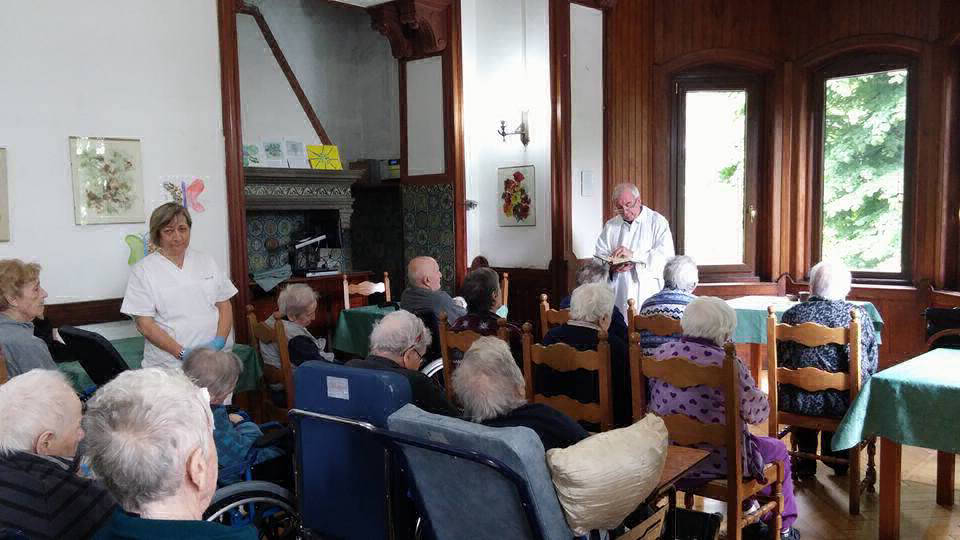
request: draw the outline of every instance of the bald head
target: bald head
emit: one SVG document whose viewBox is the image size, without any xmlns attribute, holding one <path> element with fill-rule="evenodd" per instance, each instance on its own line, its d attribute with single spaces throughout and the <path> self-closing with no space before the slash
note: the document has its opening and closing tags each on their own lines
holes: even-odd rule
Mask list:
<svg viewBox="0 0 960 540">
<path fill-rule="evenodd" d="M 441 287 L 442 277 L 437 261 L 431 257 L 427 256 L 420 256 L 411 260 L 408 265 L 407 272 L 408 281 L 410 286 L 433 290 L 437 290 Z"/>
</svg>

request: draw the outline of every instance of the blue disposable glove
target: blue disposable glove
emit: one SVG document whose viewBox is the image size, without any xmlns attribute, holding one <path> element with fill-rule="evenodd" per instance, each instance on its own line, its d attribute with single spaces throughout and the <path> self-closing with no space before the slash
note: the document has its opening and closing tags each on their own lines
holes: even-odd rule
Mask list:
<svg viewBox="0 0 960 540">
<path fill-rule="evenodd" d="M 219 351 L 223 349 L 226 343 L 225 338 L 217 336 L 202 347 L 216 350 L 214 351 Z"/>
</svg>

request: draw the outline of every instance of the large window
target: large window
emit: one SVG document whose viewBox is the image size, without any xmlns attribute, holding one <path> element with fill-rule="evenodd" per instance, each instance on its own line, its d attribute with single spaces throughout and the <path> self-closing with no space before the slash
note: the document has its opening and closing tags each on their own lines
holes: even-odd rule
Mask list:
<svg viewBox="0 0 960 540">
<path fill-rule="evenodd" d="M 672 166 L 674 227 L 676 231 L 678 253 L 689 255 L 699 264 L 704 281 L 711 280 L 711 274 L 719 279 L 754 276 L 756 253 L 758 142 L 761 91 L 759 79 L 751 74 L 716 70 L 681 74 L 674 78 Z"/>
<path fill-rule="evenodd" d="M 816 79 L 815 117 L 814 201 L 813 255 L 817 260 L 829 259 L 842 261 L 861 279 L 902 279 L 908 277 L 910 257 L 909 231 L 911 222 L 910 177 L 913 149 L 913 114 L 911 81 L 912 65 L 908 59 L 884 56 L 846 59 L 824 69 Z"/>
</svg>

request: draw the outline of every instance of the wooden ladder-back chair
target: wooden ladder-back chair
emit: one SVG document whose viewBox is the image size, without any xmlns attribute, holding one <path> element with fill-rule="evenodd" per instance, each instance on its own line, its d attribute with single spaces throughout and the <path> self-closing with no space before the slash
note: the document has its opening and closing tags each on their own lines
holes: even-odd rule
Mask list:
<svg viewBox="0 0 960 540">
<path fill-rule="evenodd" d="M 370 281 L 364 281 L 354 284 L 349 283 L 346 273 L 343 276 L 343 295 L 344 305 L 343 309 L 350 309 L 350 295 L 357 295 L 368 296 L 379 292 L 385 294 L 385 302 L 391 302 L 391 295 L 389 273 L 384 271 L 383 276 L 383 281 L 379 283 L 375 283 Z"/>
<path fill-rule="evenodd" d="M 780 411 L 778 405 L 778 384 L 789 384 L 808 392 L 829 390 L 848 391 L 851 404 L 860 392 L 861 382 L 860 320 L 858 309 L 851 309 L 851 322 L 848 328 L 833 328 L 810 322 L 794 325 L 778 323 L 772 305 L 768 308 L 767 327 L 767 342 L 770 413 L 768 424 L 770 436 L 782 439 L 795 428 L 806 428 L 835 433 L 842 419 L 801 415 Z M 803 458 L 849 465 L 849 513 L 856 516 L 860 511 L 860 494 L 865 489 L 873 493 L 876 476 L 874 461 L 875 449 L 875 437 L 866 442 L 856 445 L 849 452 L 849 458 L 839 458 L 813 453 L 798 452 L 794 441 L 790 454 L 793 459 Z M 833 373 L 810 367 L 795 369 L 780 367 L 778 363 L 777 343 L 791 341 L 809 347 L 833 344 L 849 346 L 849 373 Z M 860 481 L 860 450 L 865 444 L 868 450 L 868 466 L 864 481 Z M 779 424 L 789 426 L 781 432 Z"/>
<path fill-rule="evenodd" d="M 290 360 L 287 337 L 281 314 L 277 312 L 273 314 L 275 322 L 273 326 L 257 320 L 253 305 L 247 305 L 247 316 L 248 330 L 251 337 L 252 344 L 260 356 L 260 343 L 276 344 L 281 365 L 280 369 L 263 363 L 261 358 L 264 382 L 267 387 L 263 400 L 263 408 L 264 414 L 268 420 L 274 420 L 287 423 L 287 412 L 294 407 L 294 396 L 293 369 Z M 272 393 L 270 385 L 282 384 L 285 398 L 284 407 L 278 406 L 272 399 Z"/>
<path fill-rule="evenodd" d="M 541 342 L 546 336 L 546 335 L 551 328 L 565 324 L 570 319 L 570 313 L 569 309 L 551 309 L 549 303 L 547 294 L 540 294 L 540 326 Z"/>
<path fill-rule="evenodd" d="M 702 386 L 721 389 L 725 397 L 725 424 L 705 424 L 684 414 L 672 414 L 661 416 L 667 428 L 671 444 L 690 446 L 700 443 L 706 443 L 718 448 L 726 448 L 727 462 L 726 479 L 713 480 L 686 493 L 688 505 L 694 495 L 726 502 L 727 512 L 727 540 L 738 540 L 742 539 L 742 528 L 756 522 L 766 513 L 773 512 L 774 522 L 770 528 L 772 539 L 779 539 L 782 526 L 784 463 L 776 462 L 764 466 L 762 483 L 751 477 L 745 478 L 742 468 L 743 442 L 740 408 L 739 376 L 734 345 L 729 343 L 724 346 L 725 354 L 722 366 L 701 366 L 684 357 L 679 356 L 660 361 L 650 356 L 644 356 L 639 344 L 640 334 L 632 333 L 630 343 L 630 358 L 631 376 L 636 388 L 645 388 L 647 378 L 657 378 L 679 388 Z M 742 502 L 753 497 L 766 501 L 756 510 L 746 514 L 742 509 Z M 645 392 L 635 392 L 632 399 L 641 401 L 634 409 L 646 412 Z M 760 490 L 772 485 L 770 497 L 759 495 Z"/>
<path fill-rule="evenodd" d="M 454 350 L 464 354 L 477 339 L 484 336 L 476 332 L 468 330 L 462 331 L 454 331 L 449 327 L 447 313 L 442 311 L 438 315 L 438 331 L 440 342 L 440 350 L 443 363 L 443 380 L 448 402 L 455 403 L 452 382 L 452 377 L 458 358 L 454 359 Z M 497 337 L 509 344 L 509 332 L 506 319 L 498 319 Z"/>
<path fill-rule="evenodd" d="M 0 349 L 0 384 L 4 384 L 9 378 L 9 376 L 6 364 L 5 357 Z"/>
<path fill-rule="evenodd" d="M 664 315 L 651 315 L 647 316 L 635 314 L 629 317 L 630 324 L 628 328 L 629 332 L 635 332 L 648 331 L 658 336 L 670 336 L 676 334 L 682 334 L 682 330 L 681 321 Z"/>
<path fill-rule="evenodd" d="M 612 385 L 610 348 L 606 332 L 601 330 L 598 336 L 597 350 L 580 351 L 569 345 L 562 343 L 546 346 L 533 343 L 532 325 L 528 322 L 523 325 L 523 367 L 526 390 L 526 397 L 530 403 L 543 403 L 563 412 L 576 420 L 600 425 L 600 431 L 607 431 L 613 427 Z M 539 393 L 535 377 L 534 364 L 545 365 L 558 372 L 570 372 L 579 369 L 596 372 L 598 376 L 598 403 L 583 403 L 564 395 L 549 396 Z"/>
<path fill-rule="evenodd" d="M 509 273 L 503 272 L 500 282 L 501 297 L 501 301 L 503 305 L 508 305 L 509 293 Z"/>
</svg>

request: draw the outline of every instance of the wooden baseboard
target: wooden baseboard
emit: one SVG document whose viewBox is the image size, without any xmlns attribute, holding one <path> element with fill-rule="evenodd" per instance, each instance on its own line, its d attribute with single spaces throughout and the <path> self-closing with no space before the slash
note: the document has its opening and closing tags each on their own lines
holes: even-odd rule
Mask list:
<svg viewBox="0 0 960 540">
<path fill-rule="evenodd" d="M 128 320 L 129 318 L 120 312 L 123 298 L 112 298 L 108 299 L 59 304 L 47 305 L 45 309 L 45 318 L 56 327 L 65 325 L 76 326 Z"/>
</svg>

